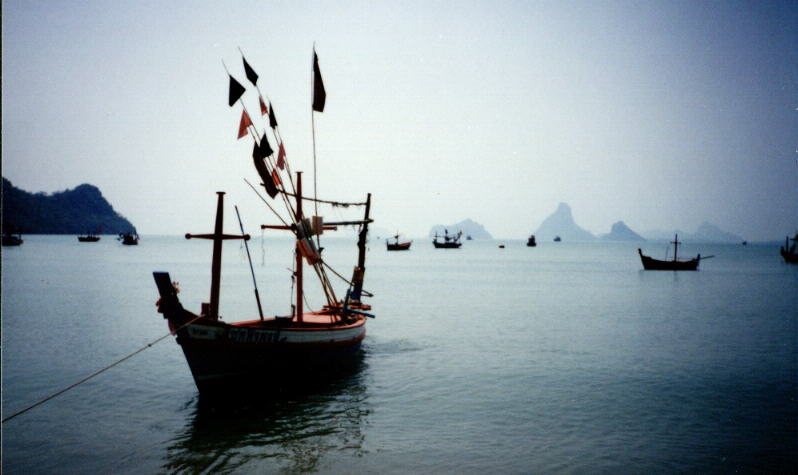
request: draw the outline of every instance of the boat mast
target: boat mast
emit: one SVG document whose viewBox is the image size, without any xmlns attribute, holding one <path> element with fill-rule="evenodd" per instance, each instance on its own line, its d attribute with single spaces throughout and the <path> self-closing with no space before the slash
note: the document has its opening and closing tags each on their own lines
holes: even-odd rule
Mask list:
<svg viewBox="0 0 798 475">
<path fill-rule="evenodd" d="M 302 172 L 297 172 L 296 191 L 296 204 L 295 221 L 298 227 L 297 232 L 297 237 L 295 253 L 296 257 L 296 277 L 297 287 L 296 312 L 297 322 L 302 324 L 303 318 L 303 272 L 302 255 L 300 251 L 300 239 L 303 239 L 301 227 L 302 217 L 302 183 L 301 178 Z"/>
<path fill-rule="evenodd" d="M 246 234 L 238 235 L 225 235 L 223 232 L 223 203 L 225 192 L 219 190 L 218 194 L 215 229 L 213 234 L 203 234 L 193 235 L 188 232 L 185 236 L 186 239 L 196 238 L 213 240 L 214 244 L 213 248 L 212 265 L 212 277 L 209 310 L 207 317 L 213 319 L 218 319 L 220 285 L 222 252 L 222 241 L 230 239 L 240 239 L 249 240 L 250 236 Z"/>
<path fill-rule="evenodd" d="M 678 234 L 675 234 L 675 238 L 673 243 L 674 245 L 674 262 L 677 261 L 678 245 L 679 244 L 678 239 Z"/>
<path fill-rule="evenodd" d="M 365 266 L 366 244 L 369 220 L 371 193 L 368 193 L 365 208 L 365 217 L 359 234 L 358 243 L 358 250 L 359 248 L 357 268 L 356 266 L 352 280 L 353 284 L 353 288 L 350 297 L 354 302 L 359 302 L 361 298 L 363 279 L 364 281 Z M 395 238 L 398 244 L 398 232 Z"/>
</svg>

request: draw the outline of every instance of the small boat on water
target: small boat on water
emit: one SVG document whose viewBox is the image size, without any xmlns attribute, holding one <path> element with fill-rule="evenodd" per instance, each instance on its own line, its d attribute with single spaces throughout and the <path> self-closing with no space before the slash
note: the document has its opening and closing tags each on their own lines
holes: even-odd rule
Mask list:
<svg viewBox="0 0 798 475">
<path fill-rule="evenodd" d="M 89 232 L 85 235 L 82 235 L 77 237 L 78 241 L 81 242 L 98 242 L 100 239 L 99 235 L 98 237 L 94 232 Z"/>
<path fill-rule="evenodd" d="M 120 233 L 118 238 L 123 245 L 138 245 L 139 239 L 139 234 L 131 232 L 126 233 Z"/>
<path fill-rule="evenodd" d="M 241 234 L 226 234 L 223 230 L 224 192 L 218 192 L 215 226 L 213 234 L 186 234 L 186 239 L 197 238 L 213 240 L 210 301 L 202 304 L 199 314 L 186 310 L 178 299 L 178 287 L 167 272 L 153 272 L 160 297 L 157 306 L 182 349 L 200 395 L 236 395 L 236 387 L 265 389 L 271 394 L 295 382 L 305 381 L 341 368 L 356 360 L 359 348 L 366 335 L 366 323 L 371 307 L 360 300 L 370 295 L 363 287 L 371 195 L 367 194 L 365 202 L 349 203 L 322 200 L 302 193 L 302 171 L 292 176 L 271 103 L 266 113 L 280 152 L 276 155 L 268 144 L 266 128 L 262 135 L 247 116 L 249 124 L 240 128 L 239 139 L 249 134 L 254 140 L 253 161 L 263 188 L 274 201 L 274 206 L 257 193 L 282 224 L 261 225 L 261 229 L 287 230 L 295 236 L 295 244 L 288 259 L 293 261 L 290 277 L 293 305 L 288 313 L 264 318 L 253 267 L 250 259 L 258 315 L 238 322 L 235 317 L 223 320 L 219 312 L 222 253 L 222 241 L 232 239 L 243 240 L 249 258 L 248 239 L 239 216 Z M 339 226 L 357 226 L 357 262 L 351 279 L 345 278 L 327 264 L 320 241 L 323 231 L 334 230 Z M 322 204 L 344 207 L 360 206 L 366 208 L 363 220 L 324 222 L 320 215 L 307 215 L 303 204 L 308 200 L 315 207 Z M 305 311 L 307 297 L 304 288 L 304 269 L 306 265 L 313 269 L 313 275 L 318 278 L 326 303 L 318 310 Z M 324 92 L 314 50 L 314 97 L 312 114 L 323 110 L 323 98 L 319 107 L 319 91 Z M 239 101 L 245 89 L 230 75 L 230 107 Z M 331 281 L 332 274 L 347 283 L 346 293 L 335 289 Z M 244 59 L 245 74 L 256 87 L 257 76 Z M 267 108 L 258 89 L 261 112 Z"/>
<path fill-rule="evenodd" d="M 792 238 L 786 237 L 784 246 L 780 248 L 780 253 L 786 263 L 798 263 L 798 233 Z M 788 244 L 792 240 L 792 245 Z"/>
<path fill-rule="evenodd" d="M 21 236 L 21 232 L 6 231 L 4 230 L 2 237 L 2 246 L 20 246 L 24 242 Z"/>
<path fill-rule="evenodd" d="M 445 229 L 444 235 L 440 237 L 443 241 L 439 241 L 439 236 L 436 231 L 436 233 L 434 237 L 433 244 L 435 248 L 453 249 L 460 248 L 462 244 L 460 240 L 463 231 L 459 231 L 457 234 L 451 235 L 448 234 L 448 230 Z"/>
<path fill-rule="evenodd" d="M 561 238 L 558 234 L 558 236 L 554 236 L 556 237 L 552 240 L 555 242 L 561 242 Z"/>
<path fill-rule="evenodd" d="M 409 250 L 412 243 L 412 241 L 408 241 L 400 242 L 399 239 L 399 234 L 393 235 L 394 242 L 390 242 L 389 240 L 386 240 L 386 246 L 388 251 L 396 251 Z"/>
<path fill-rule="evenodd" d="M 536 241 L 535 236 L 533 233 L 528 239 L 526 245 L 528 247 L 535 247 L 536 245 Z"/>
<path fill-rule="evenodd" d="M 670 244 L 674 244 L 674 256 L 672 260 L 658 260 L 642 254 L 642 250 L 638 248 L 638 251 L 644 270 L 671 270 L 676 271 L 685 270 L 696 271 L 702 258 L 699 253 L 695 258 L 679 260 L 677 255 L 678 251 L 678 245 L 681 244 L 678 240 L 678 235 L 675 235 L 675 240 Z M 708 256 L 703 258 L 704 260 L 715 256 Z"/>
</svg>

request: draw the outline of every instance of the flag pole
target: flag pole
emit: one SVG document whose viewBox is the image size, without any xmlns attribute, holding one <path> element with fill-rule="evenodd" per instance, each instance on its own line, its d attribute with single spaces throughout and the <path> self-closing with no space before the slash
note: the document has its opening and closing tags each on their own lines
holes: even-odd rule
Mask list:
<svg viewBox="0 0 798 475">
<path fill-rule="evenodd" d="M 316 55 L 315 48 L 315 42 L 314 40 L 313 49 L 313 54 L 311 72 L 311 88 L 312 92 L 311 109 L 312 136 L 313 146 L 313 159 L 314 181 L 314 200 L 317 200 L 317 176 L 316 153 L 315 123 L 314 119 L 315 115 L 313 105 L 313 98 L 315 98 L 315 72 L 313 67 Z M 318 215 L 318 206 L 317 201 L 314 204 L 314 212 L 317 217 Z M 317 233 L 317 245 L 319 245 L 319 236 Z"/>
</svg>

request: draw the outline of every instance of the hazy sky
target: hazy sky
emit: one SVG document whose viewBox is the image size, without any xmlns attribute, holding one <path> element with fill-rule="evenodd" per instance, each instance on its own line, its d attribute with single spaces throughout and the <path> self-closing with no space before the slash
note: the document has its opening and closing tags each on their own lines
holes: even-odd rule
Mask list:
<svg viewBox="0 0 798 475">
<path fill-rule="evenodd" d="M 249 139 L 235 140 L 241 109 L 227 107 L 228 84 L 222 60 L 246 87 L 238 46 L 259 74 L 261 88 L 273 102 L 292 168 L 311 172 L 310 73 L 314 40 L 327 92 L 326 112 L 315 115 L 320 197 L 357 200 L 372 191 L 377 227 L 422 236 L 434 225 L 474 218 L 496 237 L 521 238 L 534 230 L 562 201 L 571 204 L 576 222 L 594 233 L 605 233 L 619 219 L 637 231 L 680 228 L 692 232 L 704 220 L 753 240 L 780 239 L 798 229 L 798 2 L 671 1 L 299 2 L 2 1 L 2 174 L 23 190 L 54 192 L 90 182 L 143 233 L 176 234 L 211 231 L 217 189 L 228 191 L 228 204 L 239 203 L 249 230 L 272 219 L 242 179 L 256 180 Z M 257 95 L 250 89 L 244 97 L 250 111 L 257 110 Z"/>
</svg>

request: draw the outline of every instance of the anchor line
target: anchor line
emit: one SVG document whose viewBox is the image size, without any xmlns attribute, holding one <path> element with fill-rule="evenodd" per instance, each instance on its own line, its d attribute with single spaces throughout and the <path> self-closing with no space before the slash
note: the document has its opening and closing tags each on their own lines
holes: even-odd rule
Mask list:
<svg viewBox="0 0 798 475">
<path fill-rule="evenodd" d="M 173 334 L 171 331 L 130 354 L 103 368 L 80 380 L 50 395 L 27 407 L 3 419 L 0 422 L 4 423 L 70 390 L 92 379 L 102 373 L 114 367 L 158 343 Z M 179 330 L 189 326 L 202 316 L 197 317 L 186 323 L 175 330 L 174 334 Z"/>
</svg>

